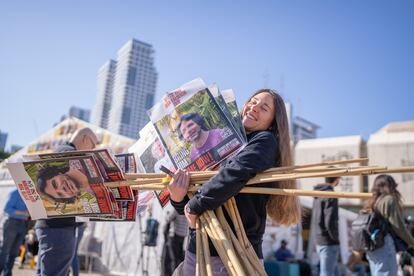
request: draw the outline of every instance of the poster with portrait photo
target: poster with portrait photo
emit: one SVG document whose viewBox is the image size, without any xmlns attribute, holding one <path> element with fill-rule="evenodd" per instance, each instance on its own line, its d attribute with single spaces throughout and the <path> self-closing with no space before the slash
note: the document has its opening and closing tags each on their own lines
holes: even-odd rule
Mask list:
<svg viewBox="0 0 414 276">
<path fill-rule="evenodd" d="M 216 165 L 228 156 L 240 149 L 243 145 L 243 141 L 230 121 L 225 115 L 204 83 L 201 79 L 196 79 L 188 83 L 173 91 L 168 93 L 152 108 L 148 112 L 160 138 L 170 157 L 175 167 L 192 171 L 199 171 L 208 169 Z"/>
<path fill-rule="evenodd" d="M 90 217 L 89 220 L 92 221 L 97 221 L 97 222 L 101 221 L 122 222 L 127 222 L 134 221 L 136 220 L 136 216 L 138 200 L 138 192 L 137 190 L 133 190 L 134 197 L 134 201 L 117 201 L 117 208 L 118 208 L 116 212 L 110 216 L 106 216 Z"/>
<path fill-rule="evenodd" d="M 155 129 L 150 121 L 139 133 L 140 138 L 135 145 L 131 146 L 134 148 L 136 156 L 137 156 L 143 168 L 145 173 L 161 173 L 160 167 L 163 166 L 167 168 L 172 171 L 176 171 L 170 159 L 168 154 L 159 138 Z M 154 191 L 157 198 L 162 207 L 163 207 L 168 203 L 169 199 L 169 193 L 166 189 L 165 191 Z"/>
<path fill-rule="evenodd" d="M 78 157 L 50 159 L 27 162 L 11 163 L 7 164 L 9 170 L 15 182 L 20 194 L 28 209 L 32 219 L 59 217 L 99 215 L 111 215 L 114 211 L 110 196 L 110 192 L 103 184 L 103 180 L 94 158 L 91 156 Z"/>
<path fill-rule="evenodd" d="M 116 161 L 119 166 L 121 169 L 125 174 L 130 173 L 137 173 L 137 163 L 136 165 L 135 155 L 132 153 L 123 153 L 121 154 L 117 154 L 115 155 Z"/>
<path fill-rule="evenodd" d="M 243 142 L 243 143 L 247 143 L 247 139 L 245 131 L 242 125 L 240 114 L 238 113 L 237 106 L 234 96 L 233 91 L 230 89 L 223 91 L 219 90 L 218 85 L 215 82 L 207 87 L 226 117 L 230 122 Z M 235 106 L 237 114 L 233 111 Z M 226 94 L 226 98 L 224 97 Z M 236 104 L 236 106 L 233 105 Z M 239 114 L 239 116 L 236 115 Z"/>
<path fill-rule="evenodd" d="M 232 118 L 236 128 L 237 128 L 243 137 L 244 141 L 248 142 L 247 141 L 247 138 L 245 130 L 243 124 L 242 125 L 241 115 L 238 108 L 234 92 L 232 89 L 226 89 L 221 91 L 220 91 L 223 98 L 227 106 Z"/>
<path fill-rule="evenodd" d="M 41 154 L 37 154 L 25 155 L 24 158 L 26 160 L 36 160 L 51 159 L 72 157 L 89 156 L 93 156 L 103 178 L 104 182 L 113 182 L 124 181 L 125 177 L 124 173 L 109 149 L 105 148 L 100 149 L 75 151 L 60 152 Z M 109 188 L 113 194 L 116 200 L 133 200 L 133 196 L 132 189 L 127 186 L 119 186 L 121 187 Z"/>
</svg>

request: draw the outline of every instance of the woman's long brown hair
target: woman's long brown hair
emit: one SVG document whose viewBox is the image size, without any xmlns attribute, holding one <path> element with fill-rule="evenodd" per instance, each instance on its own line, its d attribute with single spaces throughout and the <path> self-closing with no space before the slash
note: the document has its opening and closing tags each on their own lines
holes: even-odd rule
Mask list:
<svg viewBox="0 0 414 276">
<path fill-rule="evenodd" d="M 384 175 L 379 175 L 375 178 L 373 186 L 371 190 L 373 197 L 369 200 L 367 205 L 366 208 L 370 210 L 375 210 L 375 206 L 378 201 L 378 200 L 387 195 L 391 195 L 397 202 L 401 210 L 402 210 L 403 205 L 402 201 L 402 197 L 397 188 L 398 185 L 392 176 L 383 174 Z"/>
<path fill-rule="evenodd" d="M 279 155 L 276 155 L 275 164 L 282 166 L 293 166 L 293 160 L 290 143 L 289 128 L 285 104 L 281 96 L 273 90 L 267 89 L 260 89 L 250 97 L 247 102 L 248 102 L 256 95 L 263 93 L 267 93 L 273 96 L 275 113 L 271 126 L 269 130 L 273 133 L 278 143 L 278 149 Z M 267 204 L 267 213 L 274 222 L 286 225 L 290 225 L 299 223 L 301 219 L 301 206 L 298 197 L 294 196 L 271 195 Z M 293 179 L 289 181 L 282 181 L 271 183 L 271 187 L 278 188 L 296 189 L 296 183 Z M 244 116 L 245 109 L 243 109 L 242 116 Z"/>
</svg>

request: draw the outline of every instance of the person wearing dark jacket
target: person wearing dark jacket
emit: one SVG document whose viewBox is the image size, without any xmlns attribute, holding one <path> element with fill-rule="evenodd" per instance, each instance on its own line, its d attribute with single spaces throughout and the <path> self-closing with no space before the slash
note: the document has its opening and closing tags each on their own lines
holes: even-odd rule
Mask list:
<svg viewBox="0 0 414 276">
<path fill-rule="evenodd" d="M 36 276 L 47 276 L 51 275 L 56 276 L 67 276 L 72 262 L 76 254 L 77 242 L 76 234 L 79 223 L 76 222 L 75 217 L 68 217 L 66 218 L 40 219 L 36 221 L 35 227 L 37 236 L 39 241 L 39 249 Z M 98 142 L 97 137 L 91 129 L 87 128 L 82 128 L 74 133 L 69 143 L 60 146 L 55 152 L 63 152 L 79 150 L 87 150 L 94 149 Z"/>
<path fill-rule="evenodd" d="M 339 252 L 339 243 L 338 220 L 338 199 L 334 198 L 315 198 L 313 203 L 312 216 L 312 229 L 316 234 L 316 240 L 317 250 L 320 260 L 320 276 L 335 275 L 339 275 L 339 269 L 337 260 Z M 339 184 L 340 178 L 336 177 L 328 177 L 325 184 L 315 185 L 314 190 L 323 191 L 334 191 L 334 188 Z"/>
<path fill-rule="evenodd" d="M 240 152 L 221 166 L 217 175 L 204 184 L 190 201 L 186 194 L 188 189 L 189 179 L 188 173 L 178 169 L 168 187 L 171 194 L 171 202 L 179 214 L 185 214 L 190 225 L 189 244 L 183 266 L 183 275 L 195 275 L 196 252 L 195 224 L 197 217 L 207 210 L 212 210 L 217 208 L 234 196 L 239 210 L 242 222 L 249 240 L 259 258 L 263 260 L 262 241 L 265 229 L 267 212 L 274 221 L 283 224 L 295 224 L 299 222 L 301 208 L 297 197 L 281 196 L 273 196 L 257 194 L 239 194 L 239 192 L 251 178 L 258 173 L 275 166 L 287 166 L 292 165 L 292 159 L 289 142 L 290 142 L 286 111 L 283 100 L 278 94 L 268 89 L 262 89 L 257 92 L 247 101 L 242 112 L 242 122 L 247 134 L 248 143 Z M 224 266 L 210 242 L 211 262 L 214 275 L 228 275 Z M 294 181 L 281 182 L 265 185 L 272 187 L 292 188 L 296 186 Z"/>
</svg>

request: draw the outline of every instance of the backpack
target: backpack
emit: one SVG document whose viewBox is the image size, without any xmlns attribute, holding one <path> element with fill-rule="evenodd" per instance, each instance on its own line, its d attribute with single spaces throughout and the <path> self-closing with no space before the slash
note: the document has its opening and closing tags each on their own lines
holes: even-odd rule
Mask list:
<svg viewBox="0 0 414 276">
<path fill-rule="evenodd" d="M 373 251 L 380 248 L 384 246 L 384 239 L 388 232 L 388 223 L 379 212 L 373 212 L 361 211 L 351 226 L 351 242 L 353 250 L 362 252 L 369 251 Z"/>
</svg>

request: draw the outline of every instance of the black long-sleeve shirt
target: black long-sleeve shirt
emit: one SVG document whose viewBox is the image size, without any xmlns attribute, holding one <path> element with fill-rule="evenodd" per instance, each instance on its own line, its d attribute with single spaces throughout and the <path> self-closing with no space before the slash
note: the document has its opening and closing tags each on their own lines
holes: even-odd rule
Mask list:
<svg viewBox="0 0 414 276">
<path fill-rule="evenodd" d="M 187 196 L 182 202 L 171 202 L 178 212 L 184 214 L 184 207 L 188 201 L 191 211 L 197 214 L 201 214 L 205 211 L 215 209 L 223 204 L 231 197 L 235 196 L 236 201 L 240 216 L 248 238 L 260 259 L 263 257 L 261 246 L 266 222 L 266 204 L 269 198 L 269 195 L 253 194 L 238 194 L 248 181 L 258 173 L 275 166 L 279 166 L 279 158 L 275 158 L 279 155 L 277 143 L 276 139 L 270 131 L 261 131 L 251 133 L 247 135 L 248 143 L 238 154 L 228 160 L 219 170 L 217 175 L 204 184 L 190 201 Z M 189 251 L 195 254 L 196 250 L 195 231 L 190 231 L 189 244 Z M 210 246 L 212 255 L 217 255 L 216 251 Z M 229 219 L 229 225 L 232 225 Z"/>
</svg>

